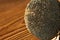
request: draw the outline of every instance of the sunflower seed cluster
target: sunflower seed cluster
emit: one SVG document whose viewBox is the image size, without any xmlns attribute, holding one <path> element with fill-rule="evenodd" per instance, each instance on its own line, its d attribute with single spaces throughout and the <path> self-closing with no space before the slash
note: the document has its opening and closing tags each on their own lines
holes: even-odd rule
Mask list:
<svg viewBox="0 0 60 40">
<path fill-rule="evenodd" d="M 31 0 L 28 4 L 26 8 L 24 18 L 26 25 L 27 29 L 34 35 L 41 39 L 42 40 L 50 40 L 56 36 L 57 36 L 57 34 L 60 30 L 60 12 L 58 11 L 60 11 L 57 0 Z"/>
</svg>

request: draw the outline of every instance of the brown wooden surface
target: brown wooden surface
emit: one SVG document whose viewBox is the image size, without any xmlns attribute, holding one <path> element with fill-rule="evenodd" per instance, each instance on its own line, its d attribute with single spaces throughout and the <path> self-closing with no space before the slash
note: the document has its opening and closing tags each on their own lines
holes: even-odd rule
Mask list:
<svg viewBox="0 0 60 40">
<path fill-rule="evenodd" d="M 0 0 L 0 40 L 39 40 L 37 38 L 30 33 L 28 31 L 25 25 L 24 20 L 24 14 L 25 8 L 27 4 L 29 1 L 30 0 Z"/>
</svg>

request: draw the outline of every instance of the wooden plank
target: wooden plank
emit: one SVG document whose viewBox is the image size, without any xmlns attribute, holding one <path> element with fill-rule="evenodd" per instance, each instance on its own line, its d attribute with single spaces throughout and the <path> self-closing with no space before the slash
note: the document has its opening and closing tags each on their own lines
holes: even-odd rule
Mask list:
<svg viewBox="0 0 60 40">
<path fill-rule="evenodd" d="M 39 40 L 37 38 L 30 33 L 28 31 L 25 25 L 24 20 L 24 13 L 27 3 L 31 0 L 0 0 L 0 40 Z"/>
</svg>

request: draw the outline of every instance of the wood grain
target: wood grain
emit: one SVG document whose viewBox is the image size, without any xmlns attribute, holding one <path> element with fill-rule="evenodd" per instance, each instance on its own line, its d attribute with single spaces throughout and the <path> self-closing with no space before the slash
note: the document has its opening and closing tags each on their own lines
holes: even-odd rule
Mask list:
<svg viewBox="0 0 60 40">
<path fill-rule="evenodd" d="M 24 13 L 27 3 L 31 0 L 0 0 L 0 40 L 38 40 L 38 38 L 37 38 L 30 33 L 28 31 L 25 25 L 24 20 Z"/>
</svg>

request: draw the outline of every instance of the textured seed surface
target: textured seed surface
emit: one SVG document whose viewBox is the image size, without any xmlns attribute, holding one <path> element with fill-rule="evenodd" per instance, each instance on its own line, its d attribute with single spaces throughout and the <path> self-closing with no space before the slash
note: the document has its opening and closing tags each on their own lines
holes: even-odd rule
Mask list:
<svg viewBox="0 0 60 40">
<path fill-rule="evenodd" d="M 28 4 L 26 8 L 24 17 L 27 29 L 33 34 L 35 35 L 42 40 L 50 40 L 57 35 L 57 34 L 60 30 L 60 15 L 59 8 L 57 0 L 31 0 Z"/>
</svg>

